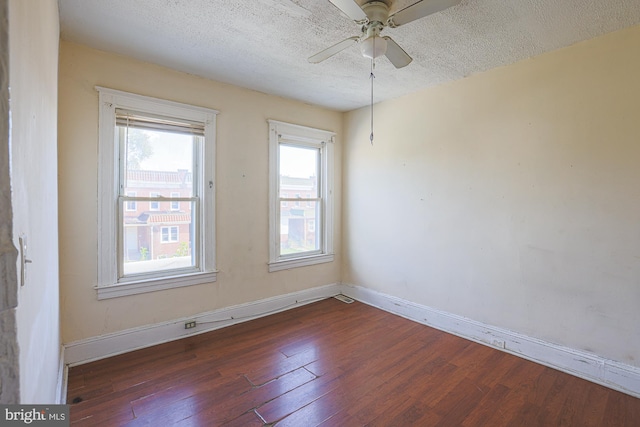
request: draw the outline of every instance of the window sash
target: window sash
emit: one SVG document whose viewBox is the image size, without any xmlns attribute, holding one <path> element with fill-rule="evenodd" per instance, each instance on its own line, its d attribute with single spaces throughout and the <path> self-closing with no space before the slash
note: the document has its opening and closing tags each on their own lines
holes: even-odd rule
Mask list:
<svg viewBox="0 0 640 427">
<path fill-rule="evenodd" d="M 133 197 L 120 197 L 119 199 L 118 232 L 116 240 L 117 248 L 117 283 L 124 283 L 135 282 L 145 279 L 162 278 L 170 276 L 197 273 L 203 271 L 202 264 L 202 252 L 198 252 L 197 247 L 203 249 L 202 244 L 201 233 L 200 210 L 201 204 L 199 198 L 192 198 L 192 203 L 190 228 L 190 235 L 192 251 L 193 265 L 188 267 L 157 270 L 142 273 L 124 274 L 125 253 L 124 224 L 123 209 L 126 204 L 126 199 L 130 199 Z M 179 226 L 171 225 L 162 226 L 160 225 L 159 235 L 161 243 L 174 243 L 179 241 Z M 168 229 L 168 236 L 169 240 L 164 241 L 163 232 L 165 228 Z M 176 240 L 171 240 L 172 232 L 172 228 L 176 228 Z M 141 197 L 136 199 L 145 199 Z"/>
<path fill-rule="evenodd" d="M 125 283 L 132 280 L 148 279 L 165 277 L 169 274 L 187 274 L 201 271 L 202 262 L 203 244 L 200 234 L 201 224 L 199 224 L 201 200 L 199 193 L 198 177 L 200 168 L 200 157 L 203 150 L 204 138 L 197 129 L 201 129 L 204 136 L 204 123 L 193 122 L 186 120 L 177 120 L 154 114 L 138 113 L 127 110 L 116 108 L 116 117 L 114 129 L 119 149 L 118 200 L 120 208 L 117 215 L 118 228 L 119 230 L 116 241 L 118 251 L 117 268 L 117 283 Z M 185 268 L 163 269 L 132 274 L 125 273 L 124 265 L 125 261 L 124 214 L 122 207 L 132 201 L 149 203 L 149 211 L 157 212 L 161 210 L 161 202 L 168 202 L 170 212 L 172 202 L 178 202 L 183 201 L 192 203 L 191 221 L 191 240 L 193 265 Z M 166 196 L 159 193 L 160 188 L 153 188 L 148 197 L 128 196 L 122 193 L 126 191 L 128 172 L 126 158 L 128 127 L 181 134 L 194 134 L 192 152 L 192 170 L 191 197 L 178 197 Z M 160 229 L 160 243 L 173 243 L 179 241 L 179 231 L 176 227 L 176 239 L 172 238 L 172 226 L 166 226 L 168 230 L 167 241 L 163 235 L 164 227 Z"/>
<path fill-rule="evenodd" d="M 276 190 L 278 195 L 282 194 L 282 178 L 280 157 L 281 153 L 280 148 L 285 147 L 297 148 L 311 150 L 315 151 L 316 163 L 314 172 L 316 173 L 315 197 L 303 197 L 297 188 L 296 190 L 295 197 L 278 197 L 278 207 L 276 210 L 276 231 L 277 237 L 276 246 L 277 260 L 285 260 L 317 255 L 325 253 L 325 244 L 324 233 L 322 233 L 324 219 L 322 214 L 323 210 L 323 185 L 324 179 L 322 167 L 323 159 L 322 142 L 310 140 L 296 141 L 284 139 L 280 136 L 277 147 L 277 186 Z M 289 202 L 293 202 L 292 209 L 307 207 L 312 201 L 317 203 L 315 218 L 315 236 L 317 249 L 290 253 L 283 253 L 282 243 L 281 239 L 282 233 L 282 207 L 288 207 Z M 287 232 L 287 239 L 291 238 L 289 232 Z"/>
<path fill-rule="evenodd" d="M 155 114 L 137 112 L 119 108 L 116 108 L 116 126 L 135 128 L 149 130 L 166 131 L 176 133 L 204 136 L 204 124 L 199 122 L 192 121 L 167 117 Z"/>
<path fill-rule="evenodd" d="M 278 259 L 285 260 L 317 255 L 325 253 L 325 249 L 323 235 L 323 226 L 324 222 L 322 198 L 315 199 L 317 204 L 315 208 L 314 216 L 311 218 L 302 216 L 297 219 L 303 220 L 303 238 L 306 242 L 307 237 L 306 233 L 309 232 L 313 233 L 316 248 L 310 250 L 287 253 L 283 252 L 281 237 L 282 237 L 282 220 L 292 218 L 282 216 L 282 208 L 278 209 L 277 217 L 278 223 L 277 227 L 279 235 L 277 243 Z M 280 204 L 281 207 L 289 207 L 282 204 L 289 200 L 308 200 L 306 199 L 281 199 Z M 287 230 L 287 241 L 292 238 L 291 230 Z M 308 228 L 309 222 L 314 224 L 313 229 Z M 304 206 L 299 210 L 305 210 Z"/>
<path fill-rule="evenodd" d="M 278 199 L 283 202 L 296 201 L 305 201 L 303 202 L 310 201 L 320 201 L 323 199 L 320 197 L 310 198 L 306 197 L 292 198 L 282 198 L 282 197 Z"/>
<path fill-rule="evenodd" d="M 186 202 L 198 200 L 198 197 L 167 197 L 160 195 L 156 197 L 120 196 L 120 198 L 126 202 L 151 202 L 155 201 L 160 202 Z"/>
</svg>

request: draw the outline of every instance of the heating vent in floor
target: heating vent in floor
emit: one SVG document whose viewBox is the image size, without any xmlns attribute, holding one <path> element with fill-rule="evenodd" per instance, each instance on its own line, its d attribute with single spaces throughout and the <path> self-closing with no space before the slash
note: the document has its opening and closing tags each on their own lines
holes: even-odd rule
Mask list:
<svg viewBox="0 0 640 427">
<path fill-rule="evenodd" d="M 354 299 L 353 299 L 341 294 L 338 294 L 333 297 L 345 303 L 347 303 L 349 304 L 354 302 Z"/>
</svg>

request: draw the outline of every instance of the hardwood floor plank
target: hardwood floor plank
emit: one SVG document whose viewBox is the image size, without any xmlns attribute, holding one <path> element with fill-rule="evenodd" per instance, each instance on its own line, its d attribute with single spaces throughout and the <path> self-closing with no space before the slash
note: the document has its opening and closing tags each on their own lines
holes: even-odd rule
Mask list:
<svg viewBox="0 0 640 427">
<path fill-rule="evenodd" d="M 200 418 L 200 414 L 212 408 L 221 407 L 225 402 L 235 399 L 251 387 L 244 377 L 237 377 L 232 379 L 225 379 L 225 381 L 214 381 L 191 393 L 189 397 L 178 399 L 171 403 L 165 405 L 160 409 L 139 414 L 136 419 L 130 422 L 126 427 L 172 425 L 189 418 L 194 422 Z M 221 424 L 229 417 L 221 411 L 215 411 L 207 412 L 209 423 Z"/>
<path fill-rule="evenodd" d="M 328 393 L 289 415 L 276 424 L 277 427 L 285 427 L 314 426 L 319 425 L 329 419 L 338 412 L 345 406 L 345 402 L 342 400 L 342 396 L 334 393 Z"/>
<path fill-rule="evenodd" d="M 500 406 L 504 402 L 506 397 L 510 390 L 505 386 L 501 384 L 497 384 L 487 392 L 478 404 L 464 419 L 461 423 L 461 426 L 468 427 L 479 427 L 484 425 L 488 418 L 496 412 L 496 408 Z"/>
<path fill-rule="evenodd" d="M 465 378 L 444 397 L 434 408 L 435 412 L 442 416 L 441 421 L 435 426 L 442 427 L 456 425 L 460 425 L 465 418 L 478 406 L 484 396 L 490 390 L 487 388 L 481 389 L 476 383 Z"/>
<path fill-rule="evenodd" d="M 576 421 L 576 425 L 587 427 L 597 427 L 603 425 L 603 418 L 605 411 L 607 400 L 609 390 L 603 387 L 592 387 L 590 384 L 585 387 L 586 397 L 583 405 L 578 410 L 579 415 Z"/>
<path fill-rule="evenodd" d="M 638 400 L 630 396 L 619 393 L 609 393 L 602 422 L 602 426 L 617 426 L 621 425 L 636 426 L 640 425 L 640 408 L 638 404 Z"/>
<path fill-rule="evenodd" d="M 226 427 L 260 427 L 264 426 L 263 420 L 258 417 L 255 412 L 251 411 L 240 416 L 230 421 L 223 424 L 222 425 Z M 206 423 L 209 420 L 205 420 Z"/>
<path fill-rule="evenodd" d="M 199 375 L 183 377 L 174 383 L 165 383 L 159 384 L 152 393 L 131 401 L 131 404 L 135 415 L 140 416 L 146 413 L 159 411 L 175 402 L 215 389 L 224 391 L 223 393 L 233 392 L 237 390 L 244 391 L 250 389 L 250 385 L 243 377 L 221 377 L 216 371 L 208 375 Z"/>
<path fill-rule="evenodd" d="M 335 378 L 330 375 L 324 375 L 270 401 L 256 409 L 256 413 L 267 423 L 274 423 L 282 419 L 307 405 L 340 386 L 340 382 Z"/>
<path fill-rule="evenodd" d="M 346 304 L 334 299 L 328 299 L 288 311 L 199 335 L 71 368 L 68 377 L 68 403 L 78 396 L 83 401 L 71 405 L 72 426 L 256 426 L 276 423 L 279 427 L 292 426 L 491 426 L 640 426 L 640 400 L 512 355 L 425 326 L 360 303 Z"/>
<path fill-rule="evenodd" d="M 249 370 L 245 375 L 254 386 L 259 386 L 264 384 L 287 373 L 294 371 L 304 366 L 317 360 L 319 356 L 319 352 L 315 349 L 310 349 L 302 353 L 298 353 L 281 361 L 278 363 L 267 366 Z"/>
<path fill-rule="evenodd" d="M 259 406 L 314 380 L 315 376 L 303 368 L 301 368 L 284 375 L 266 384 L 259 387 L 254 387 L 248 391 L 239 395 L 233 399 L 229 399 L 205 410 L 197 414 L 199 419 L 208 420 L 215 419 L 224 423 L 231 422 L 238 417 L 238 414 L 252 413 L 257 417 L 255 410 Z"/>
</svg>

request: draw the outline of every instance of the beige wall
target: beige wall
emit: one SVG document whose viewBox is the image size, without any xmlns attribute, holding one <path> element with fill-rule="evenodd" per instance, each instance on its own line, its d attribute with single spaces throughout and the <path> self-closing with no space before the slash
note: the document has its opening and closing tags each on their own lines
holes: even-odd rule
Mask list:
<svg viewBox="0 0 640 427">
<path fill-rule="evenodd" d="M 59 30 L 57 0 L 11 0 L 9 4 L 10 58 L 9 72 L 10 78 L 11 141 L 11 175 L 13 218 L 13 240 L 16 248 L 21 234 L 26 236 L 28 245 L 27 256 L 34 262 L 28 265 L 25 284 L 18 289 L 18 302 L 16 317 L 20 370 L 20 399 L 22 403 L 50 403 L 56 400 L 60 359 L 58 254 L 57 181 L 57 97 Z"/>
<path fill-rule="evenodd" d="M 334 131 L 342 135 L 342 114 L 293 101 L 211 81 L 128 58 L 95 50 L 62 41 L 60 55 L 59 98 L 60 241 L 60 272 L 62 295 L 62 330 L 65 343 L 139 326 L 175 319 L 220 308 L 328 284 L 339 282 L 341 260 L 339 250 L 335 262 L 273 273 L 267 273 L 268 249 L 268 118 Z M 95 85 L 217 109 L 220 113 L 217 119 L 217 265 L 220 272 L 215 283 L 98 301 L 95 292 L 97 265 L 97 165 L 98 97 Z M 340 247 L 340 173 L 336 177 L 336 247 Z M 336 170 L 341 171 L 340 155 L 336 159 Z"/>
<path fill-rule="evenodd" d="M 368 144 L 369 117 L 367 108 L 346 114 L 343 180 L 344 261 L 343 282 L 363 286 L 449 312 L 640 367 L 640 159 L 640 54 L 640 27 L 635 27 L 489 72 L 375 105 L 375 146 Z"/>
</svg>

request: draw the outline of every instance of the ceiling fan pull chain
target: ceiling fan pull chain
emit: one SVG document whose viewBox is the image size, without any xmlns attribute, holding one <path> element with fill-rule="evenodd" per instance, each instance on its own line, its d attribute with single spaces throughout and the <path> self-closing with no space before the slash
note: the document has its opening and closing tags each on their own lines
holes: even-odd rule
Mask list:
<svg viewBox="0 0 640 427">
<path fill-rule="evenodd" d="M 374 82 L 375 76 L 373 72 L 375 66 L 374 59 L 375 58 L 371 58 L 371 70 L 370 74 L 371 86 L 371 99 L 370 106 L 371 122 L 371 126 L 370 141 L 371 145 L 373 145 L 374 133 L 374 114 L 373 110 L 374 94 Z"/>
</svg>

